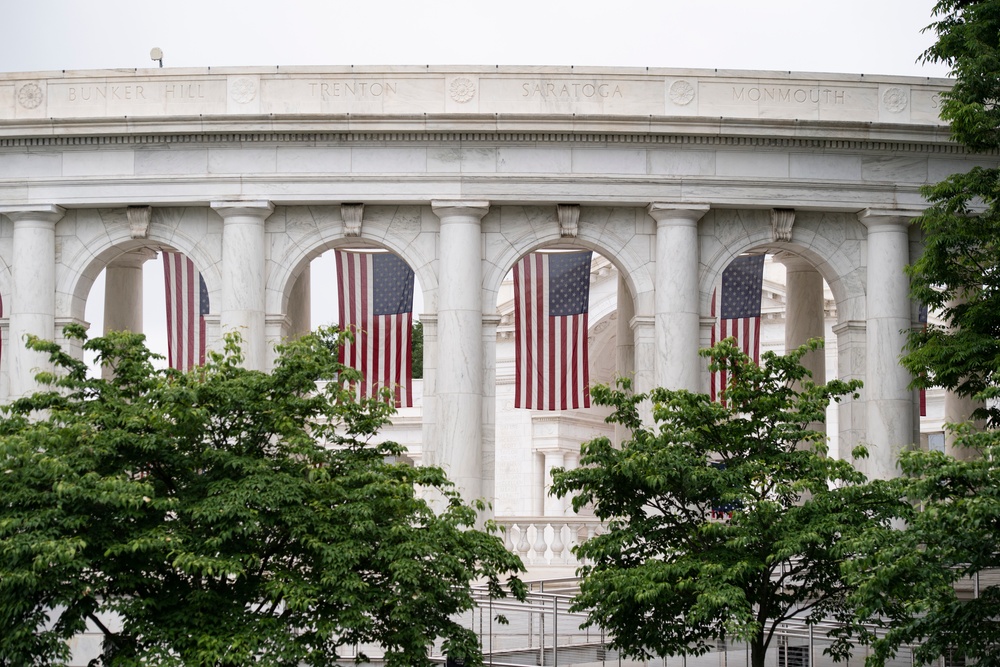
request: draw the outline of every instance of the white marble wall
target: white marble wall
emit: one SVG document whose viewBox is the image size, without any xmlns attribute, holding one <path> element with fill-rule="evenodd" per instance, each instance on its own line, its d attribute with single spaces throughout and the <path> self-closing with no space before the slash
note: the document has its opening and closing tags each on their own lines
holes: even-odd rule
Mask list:
<svg viewBox="0 0 1000 667">
<path fill-rule="evenodd" d="M 542 247 L 592 248 L 612 262 L 617 278 L 601 288 L 592 323 L 615 333 L 593 332 L 606 357 L 601 368 L 632 373 L 639 391 L 661 384 L 707 390 L 707 374 L 695 351 L 708 344 L 710 292 L 729 261 L 744 251 L 790 252 L 814 267 L 828 284 L 835 305 L 836 373 L 868 382 L 862 398 L 839 407 L 837 433 L 842 452 L 863 441 L 879 441 L 875 475 L 890 475 L 892 450 L 913 435 L 902 423 L 907 403 L 894 370 L 900 342 L 892 328 L 909 326 L 896 270 L 913 255 L 904 238 L 888 256 L 857 214 L 866 210 L 915 210 L 923 204 L 919 186 L 971 165 L 997 162 L 963 155 L 936 117 L 937 96 L 949 82 L 901 78 L 720 71 L 535 68 L 334 68 L 275 72 L 265 67 L 227 70 L 0 74 L 0 294 L 4 302 L 0 395 L 24 391 L 25 363 L 14 339 L 23 331 L 57 336 L 62 323 L 84 321 L 86 301 L 98 273 L 124 251 L 169 248 L 188 254 L 203 274 L 210 294 L 209 345 L 218 345 L 222 329 L 241 328 L 250 340 L 249 365 L 267 369 L 273 362 L 272 344 L 295 331 L 294 293 L 311 260 L 333 247 L 381 247 L 396 253 L 413 267 L 423 292 L 426 356 L 420 443 L 412 447 L 414 457 L 448 466 L 466 493 L 496 499 L 505 513 L 552 513 L 559 509 L 543 496 L 545 465 L 572 459 L 572 443 L 604 427 L 584 414 L 553 421 L 508 410 L 510 355 L 504 344 L 504 278 L 519 257 Z M 139 234 L 129 226 L 126 206 L 152 206 L 149 229 Z M 790 236 L 782 238 L 772 226 L 771 208 L 796 209 Z M 580 205 L 577 232 L 559 227 L 559 204 Z M 31 211 L 48 213 L 45 232 L 15 233 Z M 343 206 L 364 203 L 360 230 L 348 227 Z M 413 439 L 415 416 L 406 415 L 407 438 Z M 876 374 L 895 377 L 890 388 Z"/>
</svg>

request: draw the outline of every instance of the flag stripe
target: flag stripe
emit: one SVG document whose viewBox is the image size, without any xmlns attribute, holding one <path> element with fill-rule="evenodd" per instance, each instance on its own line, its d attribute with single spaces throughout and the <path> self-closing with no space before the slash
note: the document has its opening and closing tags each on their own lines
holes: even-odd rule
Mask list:
<svg viewBox="0 0 1000 667">
<path fill-rule="evenodd" d="M 589 407 L 588 315 L 586 310 L 589 299 L 589 270 L 591 253 L 558 254 L 560 262 L 574 264 L 568 271 L 563 267 L 554 272 L 551 260 L 552 254 L 536 253 L 525 256 L 514 267 L 514 302 L 516 369 L 515 386 L 515 407 L 539 410 L 561 410 Z M 571 312 L 582 304 L 583 312 Z M 557 308 L 553 299 L 562 299 Z"/>
<path fill-rule="evenodd" d="M 336 259 L 339 288 L 339 304 L 340 326 L 354 333 L 354 342 L 343 345 L 340 358 L 344 364 L 358 370 L 363 377 L 357 388 L 359 396 L 363 398 L 377 397 L 382 388 L 390 387 L 395 407 L 412 407 L 412 297 L 413 271 L 400 262 L 386 264 L 375 261 L 375 253 L 336 251 Z M 379 288 L 393 295 L 388 301 L 405 311 L 380 314 L 375 302 L 375 293 Z M 409 283 L 409 292 L 400 282 Z"/>
<path fill-rule="evenodd" d="M 162 255 L 165 281 L 165 299 L 167 315 L 168 361 L 171 368 L 186 371 L 203 364 L 205 360 L 206 336 L 205 316 L 208 310 L 207 298 L 203 298 L 203 278 L 196 269 L 192 260 L 181 253 L 163 251 Z"/>
</svg>

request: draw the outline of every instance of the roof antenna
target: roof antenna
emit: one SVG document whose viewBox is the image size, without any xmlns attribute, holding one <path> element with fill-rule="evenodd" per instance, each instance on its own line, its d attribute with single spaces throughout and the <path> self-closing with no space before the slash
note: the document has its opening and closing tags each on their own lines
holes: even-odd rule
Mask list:
<svg viewBox="0 0 1000 667">
<path fill-rule="evenodd" d="M 159 62 L 159 67 L 162 68 L 163 66 L 163 53 L 162 49 L 158 47 L 154 47 L 150 52 L 150 56 L 151 60 Z"/>
</svg>

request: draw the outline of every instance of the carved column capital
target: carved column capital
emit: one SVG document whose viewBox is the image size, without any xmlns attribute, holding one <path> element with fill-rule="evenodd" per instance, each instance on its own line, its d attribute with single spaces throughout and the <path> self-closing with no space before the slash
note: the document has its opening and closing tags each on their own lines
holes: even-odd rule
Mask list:
<svg viewBox="0 0 1000 667">
<path fill-rule="evenodd" d="M 256 218 L 263 220 L 270 216 L 274 209 L 274 205 L 269 201 L 261 200 L 259 201 L 214 201 L 210 203 L 211 208 L 215 210 L 223 219 L 227 220 L 231 218 L 248 217 Z"/>
<path fill-rule="evenodd" d="M 136 269 L 141 268 L 144 263 L 152 259 L 156 258 L 157 254 L 155 250 L 148 248 L 139 248 L 123 253 L 112 260 L 107 264 L 108 268 L 131 268 Z"/>
<path fill-rule="evenodd" d="M 861 223 L 867 227 L 869 231 L 877 228 L 896 227 L 907 227 L 913 218 L 920 216 L 924 212 L 920 209 L 892 209 L 866 208 L 858 213 L 858 218 Z"/>
<path fill-rule="evenodd" d="M 39 222 L 53 225 L 61 219 L 65 214 L 65 209 L 57 205 L 28 205 L 26 206 L 0 206 L 0 213 L 8 217 L 11 221 L 16 223 L 26 221 Z"/>
<path fill-rule="evenodd" d="M 685 224 L 694 225 L 710 210 L 709 204 L 689 203 L 653 202 L 647 206 L 647 213 L 660 225 L 667 224 Z"/>
<path fill-rule="evenodd" d="M 468 220 L 473 219 L 480 220 L 488 213 L 490 205 L 490 201 L 480 200 L 431 200 L 432 211 L 444 222 L 448 219 L 457 218 L 464 220 Z"/>
<path fill-rule="evenodd" d="M 790 272 L 801 271 L 816 271 L 816 268 L 811 261 L 799 255 L 785 251 L 780 251 L 774 254 L 774 258 L 779 262 L 786 267 L 786 271 Z"/>
</svg>

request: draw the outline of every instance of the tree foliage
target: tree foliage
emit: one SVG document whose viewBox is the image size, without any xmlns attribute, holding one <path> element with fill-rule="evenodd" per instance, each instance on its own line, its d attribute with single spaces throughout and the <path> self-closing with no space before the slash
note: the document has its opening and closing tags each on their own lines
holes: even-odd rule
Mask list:
<svg viewBox="0 0 1000 667">
<path fill-rule="evenodd" d="M 985 419 L 989 430 L 978 430 L 973 423 L 946 425 L 959 436 L 955 446 L 971 448 L 981 455 L 974 460 L 960 461 L 935 452 L 905 452 L 899 461 L 904 477 L 890 483 L 914 504 L 901 513 L 900 529 L 869 532 L 857 547 L 868 554 L 851 565 L 852 579 L 860 584 L 854 595 L 861 613 L 880 629 L 870 661 L 881 665 L 906 643 L 916 644 L 915 659 L 926 664 L 946 654 L 964 657 L 985 665 L 1000 665 L 1000 588 L 985 579 L 977 600 L 969 578 L 1000 565 L 1000 490 L 1000 440 L 995 428 L 1000 425 L 1000 316 L 1000 175 L 996 165 L 1000 133 L 1000 0 L 941 0 L 934 6 L 936 21 L 929 28 L 937 33 L 937 41 L 922 58 L 949 65 L 956 80 L 952 90 L 943 94 L 942 118 L 950 122 L 953 137 L 973 153 L 989 153 L 978 166 L 923 189 L 929 206 L 916 222 L 923 234 L 924 253 L 909 269 L 912 297 L 942 314 L 944 324 L 911 333 L 903 363 L 917 376 L 916 384 L 927 387 L 939 386 L 983 402 L 974 417 Z"/>
<path fill-rule="evenodd" d="M 423 379 L 424 338 L 423 331 L 423 321 L 418 321 L 413 324 L 412 331 L 411 361 L 412 379 Z"/>
<path fill-rule="evenodd" d="M 922 191 L 930 205 L 916 221 L 924 234 L 924 253 L 909 269 L 913 297 L 941 314 L 947 326 L 930 326 L 925 330 L 911 333 L 904 364 L 918 377 L 919 385 L 940 386 L 966 396 L 994 397 L 1000 380 L 1000 248 L 1000 174 L 995 155 L 967 172 L 955 174 Z M 941 0 L 934 8 L 938 20 L 929 27 L 937 32 L 938 40 L 924 55 L 924 60 L 948 64 L 956 78 L 953 90 L 943 93 L 942 118 L 950 122 L 953 137 L 973 152 L 1000 150 L 1000 23 L 1000 0 Z M 984 407 L 976 417 L 988 418 L 993 425 L 1000 424 L 1000 411 Z"/>
<path fill-rule="evenodd" d="M 28 346 L 49 353 L 58 371 L 40 377 L 50 388 L 12 403 L 0 421 L 0 628 L 0 665 L 45 665 L 66 659 L 68 638 L 90 624 L 104 632 L 102 665 L 328 665 L 347 647 L 377 643 L 386 649 L 387 664 L 426 665 L 431 644 L 442 637 L 447 651 L 476 663 L 482 660 L 475 633 L 455 622 L 453 615 L 473 607 L 469 582 L 483 578 L 496 596 L 504 595 L 503 580 L 523 570 L 519 560 L 505 549 L 496 535 L 474 529 L 477 509 L 463 504 L 440 469 L 394 463 L 402 448 L 375 437 L 392 410 L 384 400 L 358 401 L 342 383 L 357 377 L 335 359 L 339 333 L 325 331 L 284 345 L 270 374 L 242 369 L 236 339 L 228 339 L 225 353 L 212 354 L 206 366 L 186 374 L 154 369 L 141 335 L 116 332 L 83 344 L 114 370 L 113 380 L 87 378 L 87 367 L 52 343 L 33 339 Z M 447 502 L 437 514 L 415 489 L 434 489 Z M 67 336 L 84 338 L 82 328 L 70 327 Z M 524 590 L 516 576 L 510 583 L 519 596 Z"/>
<path fill-rule="evenodd" d="M 828 402 L 856 392 L 861 383 L 835 380 L 823 386 L 812 383 L 800 357 L 820 345 L 816 341 L 785 356 L 766 353 L 759 368 L 728 339 L 707 352 L 714 370 L 725 366 L 733 376 L 722 406 L 703 394 L 657 388 L 648 394 L 632 394 L 627 380 L 619 380 L 618 388 L 596 387 L 592 394 L 597 403 L 615 408 L 609 420 L 629 428 L 632 437 L 618 447 L 605 437 L 583 444 L 580 468 L 554 472 L 554 489 L 560 496 L 572 494 L 575 510 L 592 503 L 595 514 L 607 523 L 607 532 L 578 546 L 583 582 L 574 608 L 588 612 L 588 623 L 610 629 L 614 646 L 634 657 L 704 653 L 718 640 L 743 640 L 749 642 L 753 667 L 761 667 L 778 625 L 798 613 L 812 622 L 832 616 L 850 623 L 849 588 L 839 573 L 851 538 L 887 521 L 898 502 L 880 483 L 871 484 L 848 462 L 826 457 L 826 435 L 809 427 L 824 420 Z M 641 422 L 638 405 L 651 399 L 655 427 Z M 720 521 L 720 510 L 732 515 Z"/>
<path fill-rule="evenodd" d="M 905 476 L 887 483 L 901 496 L 910 498 L 915 504 L 903 507 L 899 517 L 906 524 L 904 529 L 870 531 L 861 537 L 856 550 L 867 555 L 850 564 L 850 579 L 859 583 L 853 595 L 860 617 L 872 625 L 862 639 L 874 647 L 868 664 L 881 665 L 896 655 L 901 646 L 913 645 L 916 664 L 931 664 L 942 656 L 961 657 L 983 667 L 1000 666 L 1000 588 L 993 577 L 981 580 L 979 597 L 975 595 L 978 574 L 1000 565 L 1000 469 L 996 464 L 1000 445 L 993 431 L 974 431 L 966 425 L 959 429 L 959 445 L 976 449 L 984 456 L 970 461 L 957 460 L 939 452 L 904 452 L 899 463 Z"/>
</svg>

